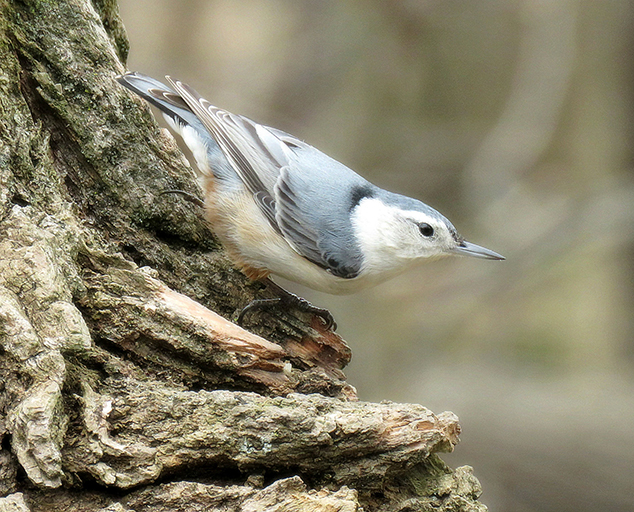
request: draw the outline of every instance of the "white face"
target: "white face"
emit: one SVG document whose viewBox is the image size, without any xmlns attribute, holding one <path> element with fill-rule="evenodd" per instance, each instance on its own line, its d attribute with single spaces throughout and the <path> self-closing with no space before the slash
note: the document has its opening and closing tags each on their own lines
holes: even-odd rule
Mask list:
<svg viewBox="0 0 634 512">
<path fill-rule="evenodd" d="M 421 260 L 451 254 L 451 250 L 456 248 L 458 244 L 449 226 L 440 219 L 425 214 L 419 211 L 405 211 L 395 207 L 386 205 L 380 199 L 364 198 L 354 210 L 352 219 L 355 232 L 365 257 L 365 270 L 388 272 L 406 268 Z"/>
</svg>

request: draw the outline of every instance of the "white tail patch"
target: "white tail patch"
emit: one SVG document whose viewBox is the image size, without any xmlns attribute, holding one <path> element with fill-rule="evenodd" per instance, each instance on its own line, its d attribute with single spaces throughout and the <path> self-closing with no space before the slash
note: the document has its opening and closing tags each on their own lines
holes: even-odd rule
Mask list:
<svg viewBox="0 0 634 512">
<path fill-rule="evenodd" d="M 191 152 L 196 162 L 200 175 L 207 176 L 211 174 L 211 171 L 208 158 L 208 149 L 207 145 L 195 129 L 188 125 L 184 125 L 177 122 L 169 116 L 165 114 L 163 116 L 168 124 L 176 133 L 180 135 L 186 145 Z"/>
</svg>

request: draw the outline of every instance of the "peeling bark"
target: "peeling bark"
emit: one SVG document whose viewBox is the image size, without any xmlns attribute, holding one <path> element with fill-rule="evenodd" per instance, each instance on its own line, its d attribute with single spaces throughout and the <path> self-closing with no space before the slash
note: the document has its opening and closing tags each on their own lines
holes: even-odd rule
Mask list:
<svg viewBox="0 0 634 512">
<path fill-rule="evenodd" d="M 128 41 L 112 0 L 18 1 L 0 1 L 0 440 L 0 510 L 158 511 L 163 510 L 485 510 L 478 502 L 479 485 L 467 467 L 451 471 L 433 453 L 453 449 L 460 429 L 453 413 L 436 415 L 419 405 L 358 402 L 342 371 L 351 358 L 349 349 L 337 334 L 324 332 L 320 319 L 296 311 L 259 313 L 249 332 L 229 321 L 251 299 L 272 293 L 232 268 L 197 208 L 178 196 L 160 194 L 167 188 L 199 194 L 192 172 L 170 136 L 158 129 L 146 105 L 119 86 L 113 78 L 123 71 Z"/>
<path fill-rule="evenodd" d="M 127 488 L 153 482 L 162 475 L 184 471 L 196 466 L 236 470 L 246 474 L 252 472 L 297 473 L 309 475 L 314 482 L 322 481 L 338 485 L 354 485 L 373 490 L 381 490 L 390 474 L 403 474 L 408 467 L 423 461 L 433 452 L 450 450 L 457 441 L 458 427 L 456 417 L 449 412 L 437 417 L 421 406 L 386 403 L 378 404 L 344 401 L 317 394 L 294 394 L 283 397 L 266 397 L 255 393 L 224 391 L 176 391 L 172 388 L 139 382 L 117 382 L 110 395 L 101 395 L 89 390 L 83 390 L 83 427 L 76 434 L 72 451 L 65 456 L 69 471 L 78 474 L 89 474 L 101 484 Z M 117 431 L 116 437 L 108 434 Z M 108 462 L 103 461 L 107 452 Z"/>
</svg>

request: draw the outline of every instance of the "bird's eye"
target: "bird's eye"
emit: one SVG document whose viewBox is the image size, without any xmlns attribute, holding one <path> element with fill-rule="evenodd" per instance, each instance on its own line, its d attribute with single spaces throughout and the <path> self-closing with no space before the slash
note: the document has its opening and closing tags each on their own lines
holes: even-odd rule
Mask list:
<svg viewBox="0 0 634 512">
<path fill-rule="evenodd" d="M 423 236 L 428 238 L 434 235 L 434 230 L 429 224 L 425 223 L 420 223 L 419 228 L 420 232 Z"/>
</svg>

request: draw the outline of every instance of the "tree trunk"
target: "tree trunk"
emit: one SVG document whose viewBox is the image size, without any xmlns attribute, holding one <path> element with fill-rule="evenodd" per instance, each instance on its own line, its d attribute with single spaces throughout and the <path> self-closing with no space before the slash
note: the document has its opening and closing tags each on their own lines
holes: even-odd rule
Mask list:
<svg viewBox="0 0 634 512">
<path fill-rule="evenodd" d="M 252 299 L 270 293 L 232 268 L 196 206 L 177 195 L 160 195 L 165 189 L 179 189 L 200 195 L 191 170 L 171 137 L 158 128 L 147 106 L 116 83 L 113 77 L 123 72 L 128 43 L 114 0 L 14 1 L 0 0 L 0 335 L 0 510 L 164 511 L 213 510 L 485 510 L 477 501 L 480 486 L 468 467 L 450 471 L 434 453 L 453 449 L 460 429 L 452 412 L 435 415 L 420 405 L 358 402 L 342 371 L 351 356 L 348 347 L 335 333 L 325 331 L 319 318 L 296 312 L 253 313 L 248 332 L 227 320 Z"/>
</svg>

